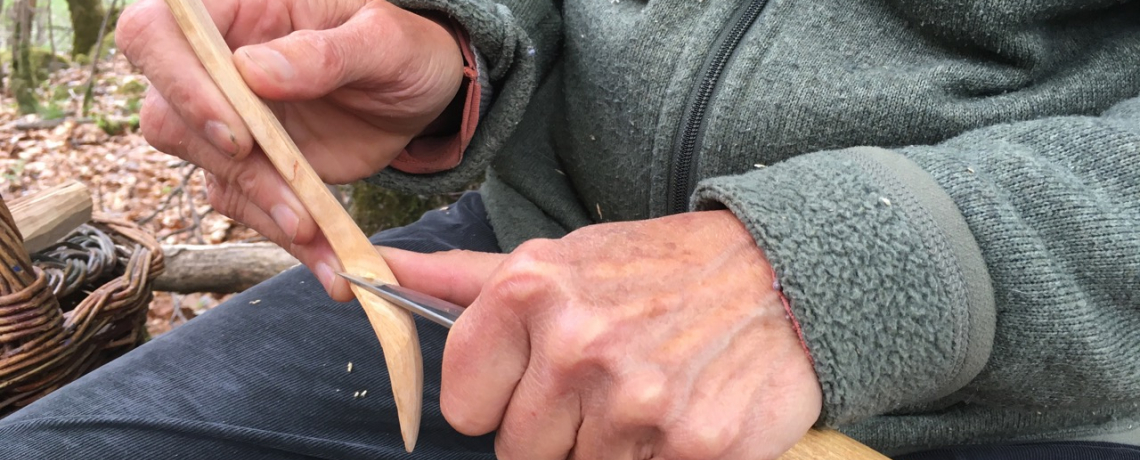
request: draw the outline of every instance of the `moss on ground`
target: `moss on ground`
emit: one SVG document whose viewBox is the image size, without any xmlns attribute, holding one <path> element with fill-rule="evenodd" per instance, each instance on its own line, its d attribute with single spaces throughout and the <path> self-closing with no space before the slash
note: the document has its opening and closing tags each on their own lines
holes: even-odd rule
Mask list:
<svg viewBox="0 0 1140 460">
<path fill-rule="evenodd" d="M 384 229 L 404 226 L 416 221 L 427 211 L 445 206 L 455 201 L 458 195 L 446 195 L 426 196 L 405 194 L 362 181 L 347 187 L 351 200 L 349 211 L 353 218 L 365 233 L 369 235 Z"/>
</svg>

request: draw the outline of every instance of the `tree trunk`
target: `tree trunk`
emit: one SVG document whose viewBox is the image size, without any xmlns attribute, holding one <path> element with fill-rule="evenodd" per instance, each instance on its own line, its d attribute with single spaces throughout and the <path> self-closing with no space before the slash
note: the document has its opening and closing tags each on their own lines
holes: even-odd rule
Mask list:
<svg viewBox="0 0 1140 460">
<path fill-rule="evenodd" d="M 100 32 L 102 21 L 106 11 L 101 0 L 68 0 L 73 32 L 72 58 L 80 54 L 88 55 L 97 42 Z"/>
<path fill-rule="evenodd" d="M 35 113 L 38 109 L 38 103 L 35 96 L 35 71 L 32 67 L 30 56 L 31 52 L 31 27 L 33 22 L 36 5 L 36 0 L 17 0 L 13 6 L 14 23 L 12 39 L 12 64 L 13 71 L 11 79 L 12 90 L 17 100 L 21 114 Z"/>
<path fill-rule="evenodd" d="M 52 5 L 50 0 L 47 3 L 47 21 L 48 37 L 52 59 L 56 59 L 57 53 L 54 38 L 53 12 Z"/>
<path fill-rule="evenodd" d="M 6 76 L 4 66 L 0 62 L 0 92 L 3 92 L 4 88 L 4 80 Z M 6 4 L 4 0 L 0 0 L 0 21 L 3 21 L 5 17 L 3 14 L 4 13 Z"/>
<path fill-rule="evenodd" d="M 44 35 L 46 27 L 38 22 L 33 24 L 34 39 L 34 43 L 38 44 L 44 42 Z M 50 18 L 50 0 L 44 2 L 46 8 L 36 6 L 38 10 L 35 14 L 37 21 L 44 21 L 45 11 Z"/>
<path fill-rule="evenodd" d="M 102 52 L 104 32 L 108 26 L 110 17 L 117 7 L 119 0 L 112 0 L 111 9 L 106 11 L 97 30 L 96 43 L 91 55 L 91 69 L 80 114 L 85 118 L 93 101 L 93 89 L 98 71 L 98 64 L 100 56 Z"/>
</svg>

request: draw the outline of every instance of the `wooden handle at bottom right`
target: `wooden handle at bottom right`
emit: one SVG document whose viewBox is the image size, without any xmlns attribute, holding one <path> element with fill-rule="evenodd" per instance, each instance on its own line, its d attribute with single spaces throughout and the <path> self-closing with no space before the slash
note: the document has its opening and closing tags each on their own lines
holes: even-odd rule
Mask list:
<svg viewBox="0 0 1140 460">
<path fill-rule="evenodd" d="M 779 460 L 889 460 L 887 457 L 852 439 L 843 434 L 833 430 L 813 430 L 808 432 L 795 446 L 779 458 Z"/>
</svg>

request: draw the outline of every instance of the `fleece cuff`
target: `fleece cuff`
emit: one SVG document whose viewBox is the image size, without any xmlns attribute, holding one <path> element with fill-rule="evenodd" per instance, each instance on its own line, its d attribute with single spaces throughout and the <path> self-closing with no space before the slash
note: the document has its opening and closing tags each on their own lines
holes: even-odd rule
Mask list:
<svg viewBox="0 0 1140 460">
<path fill-rule="evenodd" d="M 386 168 L 366 180 L 375 184 L 409 193 L 426 194 L 463 190 L 482 177 L 494 154 L 500 150 L 517 125 L 536 85 L 537 77 L 536 53 L 527 36 L 518 26 L 511 12 L 503 6 L 487 0 L 457 2 L 445 0 L 394 0 L 393 4 L 409 10 L 433 12 L 449 18 L 466 31 L 480 64 L 479 75 L 483 90 L 494 92 L 494 102 L 488 107 L 480 107 L 480 119 L 460 162 L 452 168 L 427 174 L 408 173 L 392 168 Z"/>
<path fill-rule="evenodd" d="M 810 352 L 825 396 L 821 424 L 835 427 L 896 410 L 932 405 L 963 387 L 979 373 L 987 361 L 992 348 L 996 318 L 992 286 L 977 243 L 951 198 L 916 164 L 896 153 L 874 147 L 808 154 L 746 174 L 709 179 L 698 185 L 693 201 L 694 209 L 729 208 L 750 231 L 775 269 Z"/>
<path fill-rule="evenodd" d="M 469 144 L 479 120 L 488 104 L 490 90 L 485 73 L 485 66 L 476 49 L 471 44 L 466 32 L 458 24 L 441 21 L 440 24 L 447 27 L 459 46 L 463 59 L 463 81 L 456 96 L 462 103 L 461 115 L 457 125 L 450 118 L 443 124 L 439 118 L 425 129 L 431 134 L 423 134 L 413 139 L 389 166 L 394 169 L 411 174 L 425 174 L 441 172 L 456 167 L 461 161 L 464 153 Z"/>
</svg>

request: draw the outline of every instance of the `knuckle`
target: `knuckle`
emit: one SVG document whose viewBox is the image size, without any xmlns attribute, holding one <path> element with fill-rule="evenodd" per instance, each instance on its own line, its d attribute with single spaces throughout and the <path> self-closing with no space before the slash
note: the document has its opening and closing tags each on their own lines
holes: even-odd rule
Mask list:
<svg viewBox="0 0 1140 460">
<path fill-rule="evenodd" d="M 149 99 L 144 103 L 140 111 L 140 130 L 145 140 L 157 150 L 170 154 L 175 154 L 174 147 L 177 145 L 172 141 L 172 137 L 165 135 L 168 124 L 168 112 L 160 109 L 156 109 L 154 104 Z"/>
<path fill-rule="evenodd" d="M 523 306 L 540 304 L 542 299 L 552 294 L 557 285 L 560 269 L 556 264 L 551 263 L 541 251 L 531 250 L 535 245 L 527 242 L 508 258 L 503 264 L 492 281 L 490 291 L 496 294 L 498 300 L 508 305 Z"/>
<path fill-rule="evenodd" d="M 206 173 L 206 190 L 208 203 L 219 213 L 229 216 L 231 213 L 227 206 L 230 202 L 227 199 L 225 190 L 221 187 L 216 179 L 212 174 Z"/>
<path fill-rule="evenodd" d="M 525 242 L 518 246 L 512 254 L 517 255 L 526 255 L 536 257 L 547 254 L 550 254 L 556 251 L 557 243 L 555 240 L 542 238 L 538 238 L 525 241 Z"/>
<path fill-rule="evenodd" d="M 677 432 L 669 434 L 668 438 L 671 445 L 669 450 L 675 452 L 675 458 L 682 460 L 702 460 L 720 458 L 728 451 L 736 437 L 738 429 L 727 423 L 718 423 L 711 419 L 705 419 L 711 423 L 688 423 Z"/>
<path fill-rule="evenodd" d="M 387 62 L 392 64 L 388 77 L 400 74 L 399 67 L 407 65 L 406 61 L 391 59 L 394 58 L 407 59 L 407 56 L 414 53 L 400 52 L 407 49 L 406 33 L 405 26 L 408 22 L 394 16 L 396 12 L 389 8 L 364 8 L 359 13 L 360 23 L 368 25 L 360 29 L 361 33 L 356 36 L 359 45 L 368 45 L 376 43 L 377 37 L 383 37 L 382 45 L 373 47 L 379 59 L 375 62 Z"/>
<path fill-rule="evenodd" d="M 542 305 L 541 299 L 547 294 L 547 285 L 543 280 L 516 273 L 500 276 L 499 280 L 490 284 L 483 291 L 482 295 L 488 302 L 513 312 L 517 315 L 521 315 L 526 312 Z"/>
<path fill-rule="evenodd" d="M 211 186 L 209 179 L 207 182 L 207 197 L 210 204 L 216 211 L 226 216 L 239 221 L 244 221 L 243 216 L 248 202 L 242 194 L 234 187 L 225 186 L 216 181 L 216 178 Z"/>
<path fill-rule="evenodd" d="M 121 14 L 116 27 L 116 45 L 132 62 L 139 57 L 138 43 L 145 43 L 141 38 L 147 35 L 159 11 L 156 7 L 159 2 L 152 0 L 144 0 L 126 8 Z"/>
<path fill-rule="evenodd" d="M 611 408 L 612 416 L 616 423 L 630 426 L 647 427 L 661 427 L 664 423 L 663 417 L 670 412 L 668 408 L 672 399 L 667 377 L 659 371 L 652 369 L 644 369 L 626 374 L 616 386 L 616 391 Z"/>
<path fill-rule="evenodd" d="M 313 30 L 302 30 L 294 32 L 297 42 L 308 48 L 305 58 L 312 59 L 315 68 L 322 69 L 321 75 L 326 75 L 337 78 L 345 74 L 348 63 L 341 45 L 329 39 L 328 34 L 321 33 Z"/>
<path fill-rule="evenodd" d="M 616 368 L 619 360 L 611 347 L 610 326 L 603 318 L 593 315 L 575 312 L 573 308 L 569 308 L 562 313 L 546 333 L 546 353 L 552 370 L 559 375 L 570 375 L 593 371 L 610 372 Z"/>
<path fill-rule="evenodd" d="M 198 82 L 183 79 L 170 82 L 166 89 L 162 94 L 171 108 L 177 107 L 190 124 L 197 126 L 204 122 L 200 116 L 202 111 L 199 104 L 201 91 L 193 87 Z"/>
<path fill-rule="evenodd" d="M 151 91 L 156 91 L 155 95 L 165 101 L 160 112 L 167 116 L 175 115 L 183 122 L 187 129 L 198 135 L 206 135 L 206 125 L 209 120 L 218 120 L 223 119 L 222 115 L 227 109 L 217 90 L 206 85 L 201 81 L 184 76 L 167 80 L 162 86 L 152 81 Z"/>
<path fill-rule="evenodd" d="M 140 112 L 140 128 L 146 136 L 147 132 L 156 133 L 165 125 L 170 112 L 167 105 L 162 97 L 154 87 L 147 88 L 147 91 Z"/>
<path fill-rule="evenodd" d="M 261 176 L 256 168 L 244 167 L 237 166 L 230 169 L 231 173 L 231 181 L 244 194 L 248 196 L 256 195 L 261 183 Z"/>
</svg>

